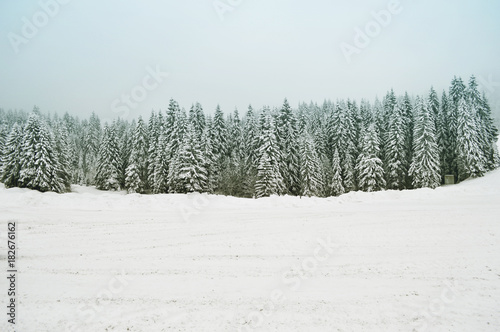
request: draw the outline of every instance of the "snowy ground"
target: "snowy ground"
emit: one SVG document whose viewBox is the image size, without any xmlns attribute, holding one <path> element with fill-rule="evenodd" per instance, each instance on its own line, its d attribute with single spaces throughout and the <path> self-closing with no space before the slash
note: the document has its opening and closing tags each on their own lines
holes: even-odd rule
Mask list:
<svg viewBox="0 0 500 332">
<path fill-rule="evenodd" d="M 146 196 L 107 192 L 75 186 L 74 193 L 60 195 L 20 189 L 6 189 L 0 185 L 1 264 L 6 271 L 6 221 L 17 220 L 18 232 L 19 303 L 17 331 L 336 331 L 500 331 L 500 171 L 495 171 L 482 178 L 447 187 L 400 192 L 354 193 L 327 199 L 312 198 L 274 197 L 256 200 L 200 195 L 168 195 Z M 4 309 L 7 285 L 3 277 L 0 289 Z M 5 331 L 6 319 L 3 313 L 0 330 Z"/>
</svg>

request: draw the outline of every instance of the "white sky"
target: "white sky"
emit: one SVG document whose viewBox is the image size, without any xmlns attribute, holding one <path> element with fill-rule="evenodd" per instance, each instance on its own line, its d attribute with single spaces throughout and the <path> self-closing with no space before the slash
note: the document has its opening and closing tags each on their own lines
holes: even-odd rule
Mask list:
<svg viewBox="0 0 500 332">
<path fill-rule="evenodd" d="M 371 12 L 386 9 L 391 1 L 354 1 L 243 0 L 220 19 L 212 0 L 121 1 L 71 0 L 58 8 L 58 12 L 44 25 L 41 3 L 49 3 L 57 0 L 27 1 L 0 1 L 0 107 L 6 109 L 21 108 L 29 111 L 36 103 L 42 111 L 74 114 L 86 117 L 94 110 L 104 119 L 118 116 L 116 110 L 128 109 L 127 117 L 148 116 L 151 110 L 166 109 L 170 98 L 174 98 L 187 110 L 193 102 L 200 101 L 207 113 L 212 113 L 218 102 L 227 114 L 237 107 L 243 114 L 250 102 L 256 109 L 264 105 L 279 106 L 286 97 L 294 107 L 301 101 L 315 101 L 321 104 L 324 99 L 381 97 L 392 87 L 399 94 L 407 90 L 411 94 L 426 93 L 432 84 L 441 94 L 455 74 L 467 79 L 472 74 L 493 82 L 488 91 L 492 97 L 500 99 L 500 49 L 500 1 L 458 1 L 400 0 L 401 13 L 392 15 L 390 23 L 348 62 L 339 47 L 342 42 L 353 44 L 356 26 L 362 29 L 373 19 Z M 157 68 L 170 74 L 159 85 L 148 79 L 150 90 L 134 107 L 126 107 L 121 98 L 123 93 L 139 92 L 149 68 Z M 17 54 L 11 41 L 13 34 L 23 38 L 23 17 L 32 22 L 36 17 L 42 25 L 35 34 L 17 46 Z M 220 0 L 220 3 L 238 3 L 238 0 Z"/>
</svg>

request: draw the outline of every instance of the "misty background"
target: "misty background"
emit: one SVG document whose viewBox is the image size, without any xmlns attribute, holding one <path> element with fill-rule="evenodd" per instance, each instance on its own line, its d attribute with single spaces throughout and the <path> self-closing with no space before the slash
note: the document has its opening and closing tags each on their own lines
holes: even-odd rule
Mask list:
<svg viewBox="0 0 500 332">
<path fill-rule="evenodd" d="M 220 0 L 146 1 L 43 0 L 41 1 L 0 1 L 0 108 L 31 110 L 36 103 L 43 112 L 69 113 L 87 118 L 93 110 L 103 119 L 148 117 L 152 109 L 166 109 L 171 97 L 187 109 L 196 101 L 201 103 L 206 113 L 213 113 L 218 103 L 226 114 L 237 108 L 243 112 L 250 103 L 257 109 L 265 105 L 280 106 L 286 96 L 294 108 L 300 101 L 321 103 L 326 99 L 349 98 L 374 100 L 393 88 L 398 95 L 407 91 L 412 95 L 428 93 L 431 84 L 440 93 L 447 89 L 454 74 L 466 80 L 473 74 L 477 76 L 480 87 L 488 97 L 498 124 L 500 116 L 500 1 L 365 1 Z M 340 46 L 348 44 L 356 47 L 355 40 L 361 29 L 365 35 L 368 27 L 371 35 L 364 38 L 365 45 L 348 57 Z M 398 8 L 397 13 L 384 18 L 384 24 L 377 22 L 375 17 L 389 8 Z M 127 103 L 124 96 L 135 94 Z"/>
</svg>

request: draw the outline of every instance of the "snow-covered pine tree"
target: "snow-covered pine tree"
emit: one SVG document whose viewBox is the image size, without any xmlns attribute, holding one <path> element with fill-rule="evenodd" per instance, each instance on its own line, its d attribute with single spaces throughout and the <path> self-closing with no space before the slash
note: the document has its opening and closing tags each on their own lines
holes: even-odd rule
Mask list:
<svg viewBox="0 0 500 332">
<path fill-rule="evenodd" d="M 426 187 L 430 188 L 435 188 L 439 186 L 441 182 L 440 156 L 436 140 L 435 125 L 433 120 L 432 111 L 428 103 L 425 103 L 422 98 L 418 97 L 416 101 L 416 106 L 414 137 L 414 151 L 413 160 L 409 170 L 410 175 L 413 179 L 413 188 L 420 188 Z"/>
<path fill-rule="evenodd" d="M 451 129 L 456 121 L 456 119 L 452 119 L 451 111 L 449 98 L 444 90 L 441 99 L 441 113 L 440 111 L 443 139 L 442 137 L 443 151 L 440 162 L 442 171 L 442 176 L 454 174 L 454 171 L 456 167 L 456 154 L 455 150 L 456 144 L 453 140 Z"/>
<path fill-rule="evenodd" d="M 242 147 L 244 171 L 243 188 L 243 196 L 252 197 L 255 195 L 255 185 L 259 158 L 258 160 L 259 138 L 259 129 L 257 119 L 252 106 L 250 105 L 243 121 L 243 145 Z"/>
<path fill-rule="evenodd" d="M 39 116 L 37 112 L 33 112 L 30 116 L 26 125 L 22 142 L 21 167 L 19 182 L 20 186 L 44 192 L 47 191 L 52 191 L 60 193 L 65 191 L 65 185 L 63 181 L 59 176 L 58 163 L 54 140 L 45 123 Z"/>
<path fill-rule="evenodd" d="M 300 196 L 320 196 L 321 194 L 323 183 L 322 184 L 321 164 L 312 138 L 309 134 L 305 134 L 302 138 L 300 146 L 300 163 L 301 187 Z"/>
<path fill-rule="evenodd" d="M 492 117 L 492 113 L 491 108 L 486 97 L 483 92 L 481 103 L 482 111 L 482 117 L 485 128 L 486 140 L 490 144 L 486 149 L 487 164 L 488 170 L 492 170 L 500 167 L 500 158 L 498 150 L 497 144 L 499 133 L 498 129 L 495 125 Z"/>
<path fill-rule="evenodd" d="M 175 119 L 173 127 L 171 131 L 170 140 L 168 143 L 169 163 L 167 182 L 169 192 L 178 192 L 183 189 L 179 187 L 178 175 L 179 171 L 179 151 L 183 144 L 185 138 L 187 125 L 187 117 L 185 109 L 178 109 L 175 113 Z"/>
<path fill-rule="evenodd" d="M 458 105 L 457 138 L 457 155 L 458 177 L 458 181 L 462 181 L 470 177 L 480 177 L 485 173 L 486 169 L 484 155 L 482 150 L 480 124 L 478 124 L 477 112 L 475 108 L 475 104 L 466 101 L 465 97 L 462 97 L 459 101 Z"/>
<path fill-rule="evenodd" d="M 224 119 L 224 115 L 219 105 L 217 105 L 212 123 L 210 128 L 208 128 L 211 142 L 213 159 L 214 163 L 211 167 L 213 172 L 212 171 L 212 175 L 215 181 L 216 187 L 213 189 L 215 190 L 222 185 L 222 176 L 224 164 L 226 160 L 228 151 L 228 130 L 227 125 Z"/>
<path fill-rule="evenodd" d="M 148 147 L 148 135 L 147 128 L 141 116 L 133 130 L 130 158 L 126 170 L 125 187 L 129 192 L 136 193 L 144 193 L 148 187 Z"/>
<path fill-rule="evenodd" d="M 6 124 L 3 123 L 2 118 L 1 116 L 0 118 L 0 175 L 1 177 L 2 160 L 3 152 L 3 148 L 1 147 L 4 147 L 7 139 L 8 133 L 9 135 L 9 130 Z"/>
<path fill-rule="evenodd" d="M 69 140 L 69 135 L 64 123 L 60 123 L 54 127 L 55 135 L 55 151 L 57 156 L 56 159 L 58 164 L 57 167 L 57 175 L 62 181 L 65 191 L 71 191 L 71 159 L 72 153 Z"/>
<path fill-rule="evenodd" d="M 442 122 L 442 117 L 441 113 L 442 109 L 440 103 L 439 98 L 436 92 L 432 86 L 428 98 L 428 103 L 430 110 L 431 115 L 433 119 L 435 126 L 436 143 L 438 147 L 439 155 L 439 161 L 443 160 L 445 151 L 445 132 L 444 125 Z"/>
<path fill-rule="evenodd" d="M 340 159 L 339 154 L 337 149 L 335 149 L 332 161 L 332 172 L 333 176 L 331 180 L 330 189 L 330 193 L 334 196 L 338 196 L 344 193 L 345 193 L 345 189 L 344 189 L 342 176 L 341 174 L 342 170 L 340 166 Z"/>
<path fill-rule="evenodd" d="M 309 116 L 310 112 L 306 103 L 300 103 L 299 106 L 297 116 L 297 133 L 299 137 L 302 137 L 305 133 L 308 127 L 309 122 Z"/>
<path fill-rule="evenodd" d="M 5 141 L 5 143 L 2 147 L 2 166 L 0 170 L 0 180 L 7 188 L 20 186 L 19 182 L 22 160 L 22 152 L 23 134 L 21 126 L 15 123 L 12 128 Z"/>
<path fill-rule="evenodd" d="M 450 154 L 449 158 L 453 161 L 450 163 L 451 167 L 451 172 L 448 174 L 453 174 L 457 180 L 458 176 L 458 155 L 457 153 L 458 149 L 457 145 L 458 133 L 458 108 L 460 99 L 465 98 L 467 101 L 466 94 L 466 87 L 463 82 L 461 78 L 455 76 L 451 83 L 449 90 L 448 99 L 448 118 L 447 116 L 449 131 L 449 135 L 448 139 L 450 143 Z"/>
<path fill-rule="evenodd" d="M 394 110 L 394 108 L 397 103 L 397 98 L 392 88 L 386 95 L 383 100 L 381 108 L 378 108 L 379 113 L 376 116 L 379 141 L 380 152 L 379 156 L 383 163 L 384 167 L 388 164 L 387 157 L 387 143 L 390 119 L 391 115 Z"/>
<path fill-rule="evenodd" d="M 466 92 L 469 99 L 469 103 L 471 104 L 472 110 L 477 110 L 475 115 L 479 133 L 479 137 L 484 167 L 487 171 L 496 168 L 495 161 L 498 157 L 496 150 L 496 137 L 498 136 L 498 132 L 494 124 L 491 114 L 491 109 L 479 91 L 475 76 L 471 76 Z"/>
<path fill-rule="evenodd" d="M 359 137 L 357 146 L 358 145 L 359 146 L 363 136 L 362 133 L 368 128 L 370 124 L 374 122 L 374 117 L 372 112 L 371 107 L 369 102 L 363 99 L 362 99 L 360 104 L 359 119 L 360 123 L 359 126 Z"/>
<path fill-rule="evenodd" d="M 207 179 L 205 185 L 204 191 L 210 193 L 214 193 L 218 186 L 218 182 L 219 180 L 218 175 L 214 167 L 217 161 L 213 153 L 214 149 L 212 145 L 212 135 L 210 135 L 209 126 L 206 126 L 209 128 L 205 128 L 202 138 L 201 152 L 202 152 L 204 164 L 203 167 L 205 168 L 206 172 Z M 206 123 L 211 125 L 209 116 Z"/>
<path fill-rule="evenodd" d="M 361 147 L 361 151 L 356 168 L 358 175 L 358 186 L 360 190 L 369 192 L 383 190 L 386 184 L 384 177 L 384 170 L 382 166 L 382 161 L 379 157 L 380 150 L 379 145 L 379 141 L 377 131 L 375 124 L 371 124 L 366 131 L 362 140 Z"/>
<path fill-rule="evenodd" d="M 115 131 L 117 139 L 118 144 L 119 156 L 119 171 L 118 175 L 119 183 L 120 188 L 125 188 L 126 170 L 128 166 L 129 161 L 131 153 L 132 142 L 133 132 L 130 127 L 129 123 L 119 119 L 115 123 Z M 135 128 L 135 119 L 132 123 Z"/>
<path fill-rule="evenodd" d="M 170 154 L 168 136 L 167 130 L 163 129 L 160 135 L 159 139 L 157 143 L 157 152 L 155 153 L 154 166 L 153 168 L 154 172 L 152 177 L 154 182 L 149 184 L 151 189 L 153 193 L 157 194 L 162 193 L 167 193 L 169 190 L 168 181 L 168 177 L 171 159 Z"/>
<path fill-rule="evenodd" d="M 204 130 L 205 129 L 206 121 L 201 104 L 197 102 L 194 106 L 193 104 L 189 112 L 189 123 L 193 125 L 197 139 L 200 140 Z"/>
<path fill-rule="evenodd" d="M 279 162 L 280 171 L 284 179 L 287 192 L 293 195 L 297 195 L 301 192 L 300 179 L 298 139 L 296 119 L 288 102 L 285 98 L 283 105 L 277 114 L 276 125 L 276 140 L 281 153 L 281 159 Z"/>
<path fill-rule="evenodd" d="M 345 193 L 356 189 L 355 179 L 355 159 L 359 156 L 359 152 L 357 148 L 359 140 L 361 126 L 359 124 L 358 111 L 355 102 L 348 101 L 344 121 L 344 129 L 346 132 L 345 136 L 346 140 L 344 143 L 345 145 L 345 154 L 341 156 L 341 164 L 344 183 L 344 187 Z"/>
<path fill-rule="evenodd" d="M 84 132 L 83 149 L 81 157 L 83 176 L 84 178 L 82 183 L 90 185 L 96 184 L 94 182 L 97 165 L 97 156 L 99 149 L 99 145 L 101 138 L 102 133 L 100 120 L 98 116 L 93 112 L 92 113 L 87 125 L 83 127 Z M 79 168 L 76 164 L 74 168 Z"/>
<path fill-rule="evenodd" d="M 229 136 L 228 141 L 227 139 L 229 153 L 228 154 L 230 157 L 233 153 L 238 156 L 239 159 L 243 159 L 243 132 L 242 123 L 240 118 L 238 109 L 235 109 L 232 116 L 228 122 L 229 126 L 228 130 Z"/>
<path fill-rule="evenodd" d="M 404 112 L 404 106 L 400 100 L 394 107 L 389 118 L 389 122 L 386 143 L 386 164 L 385 168 L 386 172 L 386 181 L 388 189 L 401 190 L 405 188 L 407 174 L 406 161 L 406 129 L 403 112 Z"/>
<path fill-rule="evenodd" d="M 410 97 L 406 91 L 402 103 L 402 112 L 404 121 L 405 131 L 405 152 L 404 167 L 408 170 L 411 164 L 413 155 L 413 145 L 414 123 L 414 117 L 413 106 Z M 405 186 L 407 188 L 412 188 L 412 180 L 407 171 L 406 173 Z"/>
<path fill-rule="evenodd" d="M 357 153 L 356 143 L 358 134 L 355 123 L 356 122 L 354 110 L 350 110 L 344 101 L 339 101 L 334 110 L 331 111 L 328 122 L 328 140 L 330 145 L 328 154 L 332 160 L 333 158 L 333 153 L 336 149 L 340 155 L 343 179 L 343 186 L 346 192 L 350 191 L 355 189 L 355 178 L 354 174 L 355 168 L 355 160 Z"/>
<path fill-rule="evenodd" d="M 277 147 L 275 132 L 275 127 L 274 120 L 270 114 L 269 110 L 264 110 L 261 120 L 261 127 L 260 146 L 258 151 L 259 159 L 255 187 L 255 194 L 257 198 L 273 195 L 282 195 L 286 190 L 279 166 L 279 162 L 281 159 L 280 151 Z"/>
<path fill-rule="evenodd" d="M 179 151 L 178 160 L 178 171 L 177 178 L 179 191 L 184 193 L 193 192 L 203 192 L 207 185 L 207 173 L 205 167 L 206 163 L 203 157 L 200 145 L 200 141 L 197 137 L 197 130 L 191 122 L 188 125 L 186 134 L 182 145 Z"/>
<path fill-rule="evenodd" d="M 98 154 L 96 176 L 95 178 L 96 188 L 103 190 L 119 190 L 120 188 L 119 180 L 120 164 L 121 158 L 115 130 L 115 124 L 113 124 L 109 127 L 106 123 L 104 127 L 103 135 Z"/>
<path fill-rule="evenodd" d="M 162 130 L 162 120 L 160 117 L 161 111 L 158 115 L 152 110 L 148 123 L 148 131 L 149 135 L 148 146 L 148 183 L 152 190 L 156 182 L 155 175 L 157 172 L 155 168 L 157 164 L 156 165 L 157 154 L 160 148 L 159 145 L 159 141 Z"/>
</svg>

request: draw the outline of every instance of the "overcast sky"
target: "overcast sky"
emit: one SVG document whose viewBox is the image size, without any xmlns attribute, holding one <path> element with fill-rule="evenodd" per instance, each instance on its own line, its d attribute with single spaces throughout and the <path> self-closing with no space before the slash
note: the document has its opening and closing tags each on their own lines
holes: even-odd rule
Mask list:
<svg viewBox="0 0 500 332">
<path fill-rule="evenodd" d="M 423 94 L 433 85 L 440 92 L 447 87 L 455 74 L 467 79 L 472 73 L 489 82 L 486 90 L 492 97 L 500 94 L 500 42 L 500 1 L 455 1 L 401 0 L 398 4 L 391 1 L 273 0 L 192 0 L 122 1 L 72 0 L 12 1 L 2 0 L 0 6 L 0 108 L 31 110 L 36 103 L 42 111 L 74 114 L 86 117 L 94 110 L 104 119 L 120 115 L 135 119 L 138 115 L 148 116 L 152 109 L 167 109 L 169 98 L 174 98 L 187 110 L 193 102 L 200 101 L 207 113 L 212 113 L 218 102 L 226 113 L 237 107 L 243 113 L 250 103 L 256 108 L 266 105 L 279 106 L 286 97 L 294 107 L 301 101 L 347 98 L 374 100 L 393 87 L 397 93 Z M 378 23 L 372 14 L 381 11 Z M 357 28 L 365 32 L 357 37 Z M 44 10 L 44 3 L 51 4 Z"/>
</svg>

